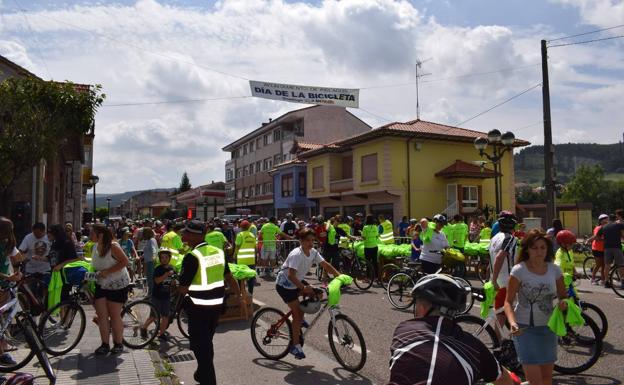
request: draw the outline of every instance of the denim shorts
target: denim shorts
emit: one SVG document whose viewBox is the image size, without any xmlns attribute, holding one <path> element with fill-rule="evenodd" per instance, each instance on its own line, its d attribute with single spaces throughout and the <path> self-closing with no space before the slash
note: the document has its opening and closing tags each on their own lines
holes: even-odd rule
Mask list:
<svg viewBox="0 0 624 385">
<path fill-rule="evenodd" d="M 557 350 L 558 338 L 547 326 L 529 327 L 520 323 L 519 326 L 524 331 L 518 336 L 514 336 L 513 339 L 519 362 L 526 365 L 534 365 L 551 364 L 557 361 Z"/>
</svg>

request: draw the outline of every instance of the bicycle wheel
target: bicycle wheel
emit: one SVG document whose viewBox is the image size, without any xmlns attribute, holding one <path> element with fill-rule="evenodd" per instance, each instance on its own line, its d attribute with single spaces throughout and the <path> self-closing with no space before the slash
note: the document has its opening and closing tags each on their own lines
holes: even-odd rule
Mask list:
<svg viewBox="0 0 624 385">
<path fill-rule="evenodd" d="M 499 340 L 493 328 L 489 325 L 485 326 L 485 321 L 482 319 L 476 316 L 466 314 L 454 317 L 455 323 L 460 326 L 463 331 L 472 335 L 479 339 L 489 350 L 497 349 L 500 345 Z"/>
<path fill-rule="evenodd" d="M 42 368 L 46 376 L 50 380 L 50 384 L 56 383 L 56 378 L 43 344 L 43 342 L 37 335 L 35 329 L 36 325 L 30 316 L 25 313 L 20 313 L 16 318 L 16 322 L 21 325 L 19 326 L 24 332 L 26 340 L 31 347 L 33 352 L 35 353 Z"/>
<path fill-rule="evenodd" d="M 598 327 L 590 317 L 583 313 L 582 314 L 585 321 L 585 325 L 577 327 L 571 327 L 566 324 L 567 333 L 562 337 L 558 337 L 557 360 L 553 369 L 563 374 L 578 374 L 590 368 L 596 363 L 600 356 L 602 351 L 602 341 Z"/>
<path fill-rule="evenodd" d="M 353 320 L 343 314 L 336 314 L 334 323 L 330 320 L 328 327 L 328 337 L 331 349 L 338 362 L 346 369 L 352 372 L 356 372 L 362 368 L 365 364 L 367 355 L 366 346 L 364 339 L 360 330 Z"/>
<path fill-rule="evenodd" d="M 178 313 L 176 319 L 177 317 L 177 324 L 178 328 L 183 336 L 186 338 L 191 338 L 189 337 L 188 326 L 188 315 L 185 309 L 181 308 Z"/>
<path fill-rule="evenodd" d="M 84 334 L 86 323 L 86 318 L 84 308 L 73 301 L 66 301 L 56 305 L 51 310 L 44 313 L 39 322 L 38 330 L 45 351 L 54 356 L 60 356 L 68 353 L 77 346 Z"/>
<path fill-rule="evenodd" d="M 0 360 L 0 372 L 12 372 L 20 369 L 27 365 L 33 358 L 36 352 L 35 350 L 31 348 L 23 328 L 16 323 L 10 323 L 2 337 L 9 351 L 8 352 L 14 362 L 9 362 L 6 360 Z M 0 315 L 0 324 L 4 324 L 5 320 L 8 315 L 7 313 Z"/>
<path fill-rule="evenodd" d="M 595 267 L 595 258 L 592 256 L 588 256 L 584 259 L 583 264 L 583 270 L 584 278 L 586 279 L 590 279 L 592 275 L 592 273 Z"/>
<path fill-rule="evenodd" d="M 374 272 L 372 264 L 370 261 L 359 260 L 359 263 L 353 263 L 351 270 L 351 275 L 353 279 L 356 286 L 361 290 L 368 290 L 372 286 L 374 277 Z"/>
<path fill-rule="evenodd" d="M 154 305 L 147 300 L 141 300 L 128 303 L 124 306 L 121 314 L 123 326 L 123 344 L 132 349 L 140 349 L 151 343 L 155 338 L 159 330 L 160 324 L 160 314 Z"/>
<path fill-rule="evenodd" d="M 489 282 L 491 273 L 490 268 L 490 263 L 489 259 L 481 259 L 478 265 L 477 269 L 477 275 L 479 280 L 483 283 Z"/>
<path fill-rule="evenodd" d="M 274 308 L 266 307 L 257 311 L 252 320 L 251 325 L 251 335 L 254 346 L 261 355 L 269 359 L 278 360 L 284 357 L 288 354 L 292 338 L 292 325 L 290 319 L 284 319 L 285 315 L 283 312 Z"/>
<path fill-rule="evenodd" d="M 462 278 L 457 277 L 453 277 L 455 280 L 465 288 L 467 294 L 466 299 L 465 309 L 460 313 L 458 314 L 465 314 L 469 312 L 473 306 L 474 304 L 474 297 L 472 294 L 472 288 L 469 282 Z"/>
<path fill-rule="evenodd" d="M 620 268 L 616 266 L 616 267 L 612 268 L 609 275 L 609 282 L 613 291 L 620 297 L 624 298 L 624 280 L 623 282 L 624 277 L 622 277 L 619 271 Z"/>
<path fill-rule="evenodd" d="M 591 303 L 580 301 L 580 308 L 582 309 L 583 313 L 590 317 L 596 324 L 600 332 L 600 337 L 604 340 L 608 330 L 608 321 L 606 316 L 602 310 L 597 306 Z"/>
<path fill-rule="evenodd" d="M 400 267 L 395 264 L 391 263 L 383 266 L 381 273 L 381 282 L 384 289 L 387 290 L 389 280 L 393 276 L 399 272 L 400 272 Z"/>
<path fill-rule="evenodd" d="M 453 266 L 451 270 L 452 272 L 452 276 L 461 278 L 465 277 L 466 273 L 466 267 L 465 263 L 461 263 L 459 262 L 454 265 Z"/>
<path fill-rule="evenodd" d="M 386 291 L 390 302 L 392 306 L 398 309 L 408 309 L 413 303 L 413 299 L 411 293 L 413 286 L 414 288 L 415 283 L 410 275 L 401 272 L 394 275 L 390 280 Z"/>
</svg>

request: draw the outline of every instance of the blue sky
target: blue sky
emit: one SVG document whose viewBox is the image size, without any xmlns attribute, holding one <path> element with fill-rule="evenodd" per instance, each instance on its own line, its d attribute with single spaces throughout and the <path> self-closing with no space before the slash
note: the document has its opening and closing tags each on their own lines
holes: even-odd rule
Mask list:
<svg viewBox="0 0 624 385">
<path fill-rule="evenodd" d="M 0 0 L 0 53 L 44 78 L 102 85 L 108 97 L 96 119 L 95 172 L 100 176 L 102 193 L 176 185 L 186 169 L 194 186 L 223 178 L 226 155 L 219 148 L 268 120 L 302 105 L 248 98 L 206 102 L 114 107 L 118 103 L 249 96 L 247 79 L 315 85 L 362 88 L 360 108 L 351 111 L 374 127 L 389 122 L 415 119 L 414 63 L 418 59 L 431 58 L 422 69 L 432 74 L 421 80 L 421 119 L 455 125 L 541 81 L 539 39 L 560 37 L 624 23 L 624 2 L 605 0 L 529 0 L 411 1 L 375 0 L 327 1 L 261 0 L 189 1 L 140 0 L 128 1 L 50 1 Z M 621 136 L 624 113 L 620 103 L 624 94 L 624 38 L 592 44 L 555 48 L 549 50 L 554 142 L 616 142 Z M 514 131 L 518 136 L 537 144 L 542 142 L 541 87 L 461 126 L 484 131 L 495 128 Z M 624 34 L 624 27 L 587 37 L 598 38 Z M 466 77 L 457 76 L 484 72 L 491 74 Z"/>
</svg>

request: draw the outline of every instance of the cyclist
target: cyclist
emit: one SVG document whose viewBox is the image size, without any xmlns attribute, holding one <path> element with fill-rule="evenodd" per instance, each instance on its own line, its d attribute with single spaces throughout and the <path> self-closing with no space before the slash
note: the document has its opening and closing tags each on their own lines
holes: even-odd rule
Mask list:
<svg viewBox="0 0 624 385">
<path fill-rule="evenodd" d="M 494 306 L 495 310 L 503 307 L 506 296 L 506 290 L 511 270 L 515 263 L 517 248 L 517 239 L 512 234 L 517 223 L 516 215 L 508 211 L 501 211 L 498 217 L 499 231 L 491 240 L 489 249 L 490 257 L 490 265 L 492 268 L 492 274 L 491 281 L 497 291 Z M 505 323 L 505 315 L 501 312 L 497 317 L 501 326 Z"/>
<path fill-rule="evenodd" d="M 450 276 L 439 274 L 430 274 L 418 281 L 412 290 L 412 294 L 415 299 L 414 318 L 400 323 L 394 333 L 391 349 L 390 370 L 390 385 L 440 385 L 452 384 L 456 385 L 473 384 L 480 380 L 497 384 L 513 384 L 512 380 L 506 369 L 502 368 L 496 359 L 483 343 L 473 336 L 465 332 L 453 321 L 452 317 L 465 308 L 467 291 Z"/>
<path fill-rule="evenodd" d="M 598 218 L 598 225 L 594 228 L 592 236 L 586 240 L 586 244 L 591 242 L 591 248 L 595 261 L 595 266 L 592 271 L 591 282 L 592 285 L 602 285 L 607 279 L 607 273 L 604 261 L 604 236 L 598 236 L 598 232 L 602 226 L 608 223 L 610 217 L 606 214 L 600 214 Z M 601 279 L 597 279 L 596 275 L 599 271 Z"/>
<path fill-rule="evenodd" d="M 564 282 L 567 289 L 574 278 L 580 278 L 580 274 L 576 272 L 572 247 L 576 242 L 576 235 L 572 232 L 568 230 L 561 230 L 556 236 L 557 243 L 560 247 L 555 254 L 555 259 L 554 263 L 559 266 L 564 276 Z"/>
<path fill-rule="evenodd" d="M 306 358 L 300 343 L 301 329 L 302 325 L 307 326 L 303 319 L 303 312 L 300 307 L 298 297 L 301 296 L 314 296 L 314 289 L 303 279 L 313 263 L 320 264 L 322 268 L 334 277 L 336 277 L 340 274 L 331 264 L 326 261 L 317 250 L 313 248 L 315 239 L 315 232 L 311 229 L 303 229 L 300 233 L 300 246 L 292 250 L 284 262 L 277 276 L 276 283 L 276 289 L 281 298 L 289 307 L 292 312 L 293 322 L 293 336 L 292 340 L 297 343 L 291 347 L 290 353 L 294 355 L 296 359 L 301 359 Z"/>
<path fill-rule="evenodd" d="M 449 243 L 442 230 L 447 221 L 445 216 L 441 214 L 436 214 L 433 219 L 436 228 L 430 229 L 429 226 L 429 221 L 425 218 L 421 219 L 420 224 L 423 231 L 421 234 L 423 241 L 420 258 L 422 268 L 425 273 L 430 274 L 436 273 L 439 270 L 442 263 L 442 250 L 449 247 Z"/>
</svg>

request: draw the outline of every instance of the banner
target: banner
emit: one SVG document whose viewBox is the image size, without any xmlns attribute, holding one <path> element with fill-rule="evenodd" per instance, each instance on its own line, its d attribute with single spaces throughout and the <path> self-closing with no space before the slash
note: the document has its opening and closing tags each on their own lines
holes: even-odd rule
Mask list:
<svg viewBox="0 0 624 385">
<path fill-rule="evenodd" d="M 343 107 L 359 108 L 359 89 L 328 88 L 264 82 L 258 81 L 250 81 L 251 94 L 255 97 L 299 103 L 323 105 L 329 105 Z"/>
</svg>

